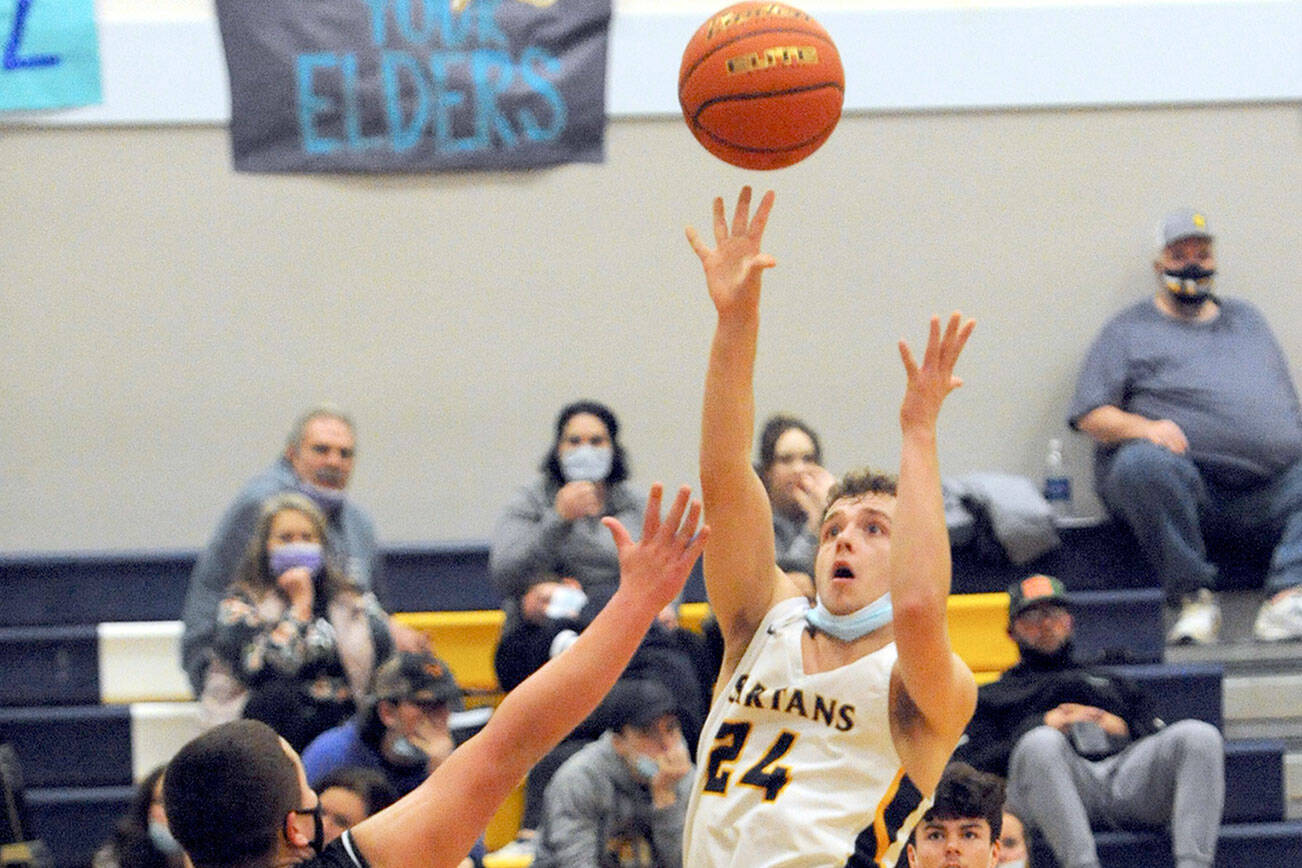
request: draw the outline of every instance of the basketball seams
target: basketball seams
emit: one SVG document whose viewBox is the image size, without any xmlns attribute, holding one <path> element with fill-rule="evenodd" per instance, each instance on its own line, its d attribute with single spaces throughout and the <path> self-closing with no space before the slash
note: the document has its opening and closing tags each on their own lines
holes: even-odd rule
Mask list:
<svg viewBox="0 0 1302 868">
<path fill-rule="evenodd" d="M 696 131 L 706 136 L 718 144 L 736 151 L 757 154 L 767 154 L 777 156 L 787 155 L 804 149 L 818 146 L 829 136 L 837 124 L 833 122 L 822 130 L 818 134 L 800 142 L 786 147 L 769 147 L 753 146 L 735 143 L 714 133 L 703 127 L 698 127 Z"/>
<path fill-rule="evenodd" d="M 839 51 L 826 30 L 805 12 L 798 18 L 755 16 L 736 29 L 711 32 L 711 23 L 727 13 L 742 13 L 768 4 L 746 1 L 721 10 L 694 33 L 684 51 L 678 83 L 679 102 L 690 131 L 705 149 L 726 162 L 745 169 L 779 169 L 799 162 L 822 146 L 839 121 L 844 100 L 844 69 Z"/>
<path fill-rule="evenodd" d="M 710 49 L 694 62 L 686 72 L 680 71 L 678 86 L 680 91 L 698 68 L 720 50 L 748 38 L 770 34 L 790 34 L 813 38 L 820 41 L 835 52 L 837 48 L 824 29 L 805 31 L 779 27 L 768 27 L 734 35 Z"/>
<path fill-rule="evenodd" d="M 776 91 L 750 92 L 741 94 L 732 94 L 711 98 L 704 101 L 692 115 L 691 120 L 693 124 L 705 129 L 700 120 L 701 113 L 709 107 L 717 104 L 740 100 L 754 100 L 788 96 L 816 91 L 822 89 L 829 88 L 843 93 L 844 87 L 832 81 L 828 81 Z"/>
</svg>

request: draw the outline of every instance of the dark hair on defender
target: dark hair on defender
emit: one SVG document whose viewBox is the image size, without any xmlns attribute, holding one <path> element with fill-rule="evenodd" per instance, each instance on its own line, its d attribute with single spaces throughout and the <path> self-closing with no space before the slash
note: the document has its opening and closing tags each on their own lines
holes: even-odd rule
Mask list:
<svg viewBox="0 0 1302 868">
<path fill-rule="evenodd" d="M 197 868 L 249 868 L 267 863 L 290 811 L 302 808 L 298 773 L 279 736 L 267 724 L 252 720 L 238 720 L 215 727 L 184 746 L 168 765 L 164 778 L 164 807 L 173 836 L 179 841 Z"/>
</svg>

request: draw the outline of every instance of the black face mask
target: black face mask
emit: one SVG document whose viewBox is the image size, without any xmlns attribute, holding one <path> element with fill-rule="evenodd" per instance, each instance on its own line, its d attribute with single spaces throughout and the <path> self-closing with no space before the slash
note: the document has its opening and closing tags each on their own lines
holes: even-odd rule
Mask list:
<svg viewBox="0 0 1302 868">
<path fill-rule="evenodd" d="M 324 839 L 325 833 L 321 806 L 319 801 L 313 808 L 301 809 L 295 809 L 290 812 L 299 815 L 309 814 L 313 817 L 314 829 L 314 835 L 309 844 L 314 853 L 319 856 L 322 852 L 325 844 Z"/>
<path fill-rule="evenodd" d="M 1035 670 L 1055 670 L 1069 666 L 1072 662 L 1073 641 L 1069 638 L 1054 652 L 1046 653 L 1017 641 L 1017 643 L 1022 662 L 1029 668 Z"/>
<path fill-rule="evenodd" d="M 1172 298 L 1180 304 L 1199 305 L 1211 296 L 1214 269 L 1207 269 L 1195 263 L 1191 263 L 1178 270 L 1166 270 L 1162 272 L 1162 283 L 1170 293 Z"/>
</svg>

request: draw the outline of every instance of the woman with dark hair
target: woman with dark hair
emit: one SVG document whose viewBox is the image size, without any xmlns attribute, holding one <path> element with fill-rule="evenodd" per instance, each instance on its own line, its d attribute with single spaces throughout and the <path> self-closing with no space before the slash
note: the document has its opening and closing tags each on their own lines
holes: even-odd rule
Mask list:
<svg viewBox="0 0 1302 868">
<path fill-rule="evenodd" d="M 127 813 L 120 818 L 108 840 L 97 850 L 92 859 L 92 868 L 185 868 L 185 858 L 180 844 L 172 837 L 167 824 L 162 801 L 162 780 L 165 766 L 160 766 L 149 773 L 138 785 Z"/>
<path fill-rule="evenodd" d="M 238 707 L 245 717 L 265 721 L 299 751 L 319 733 L 346 720 L 356 709 L 356 702 L 368 693 L 375 669 L 393 651 L 386 615 L 372 596 L 357 589 L 324 557 L 325 518 L 315 505 L 303 495 L 288 493 L 269 498 L 263 505 L 252 541 L 219 609 L 204 700 L 223 701 L 226 718 Z"/>
<path fill-rule="evenodd" d="M 580 401 L 565 406 L 556 419 L 553 443 L 540 464 L 540 476 L 517 491 L 495 523 L 490 553 L 490 574 L 497 590 L 505 597 L 509 624 L 520 618 L 537 622 L 549 611 L 553 617 L 566 613 L 588 621 L 608 600 L 618 585 L 619 566 L 615 548 L 600 519 L 610 515 L 631 529 L 641 527 L 645 494 L 627 485 L 628 467 L 615 415 L 607 406 L 593 401 Z"/>
<path fill-rule="evenodd" d="M 759 440 L 759 463 L 756 470 L 768 494 L 773 514 L 777 564 L 812 595 L 813 560 L 817 547 L 817 532 L 827 494 L 835 479 L 822 465 L 822 449 L 817 433 L 800 418 L 779 413 L 769 418 L 762 428 Z"/>
</svg>

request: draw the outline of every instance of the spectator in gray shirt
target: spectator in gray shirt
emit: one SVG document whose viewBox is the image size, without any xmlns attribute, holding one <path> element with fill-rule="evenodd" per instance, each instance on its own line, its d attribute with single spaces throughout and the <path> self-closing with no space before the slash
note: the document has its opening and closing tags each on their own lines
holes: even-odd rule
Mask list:
<svg viewBox="0 0 1302 868">
<path fill-rule="evenodd" d="M 1153 265 L 1158 285 L 1156 295 L 1121 312 L 1105 326 L 1086 356 L 1069 415 L 1069 423 L 1096 441 L 1096 488 L 1109 511 L 1129 526 L 1178 612 L 1168 642 L 1206 644 L 1218 640 L 1220 612 L 1214 593 L 1218 570 L 1207 558 L 1207 535 L 1231 541 L 1267 540 L 1274 548 L 1266 585 L 1269 596 L 1260 609 L 1253 629 L 1258 640 L 1302 639 L 1302 413 L 1286 359 L 1260 312 L 1246 301 L 1212 294 L 1216 260 L 1208 222 L 1202 213 L 1185 208 L 1167 215 L 1158 227 L 1158 253 Z"/>
</svg>

